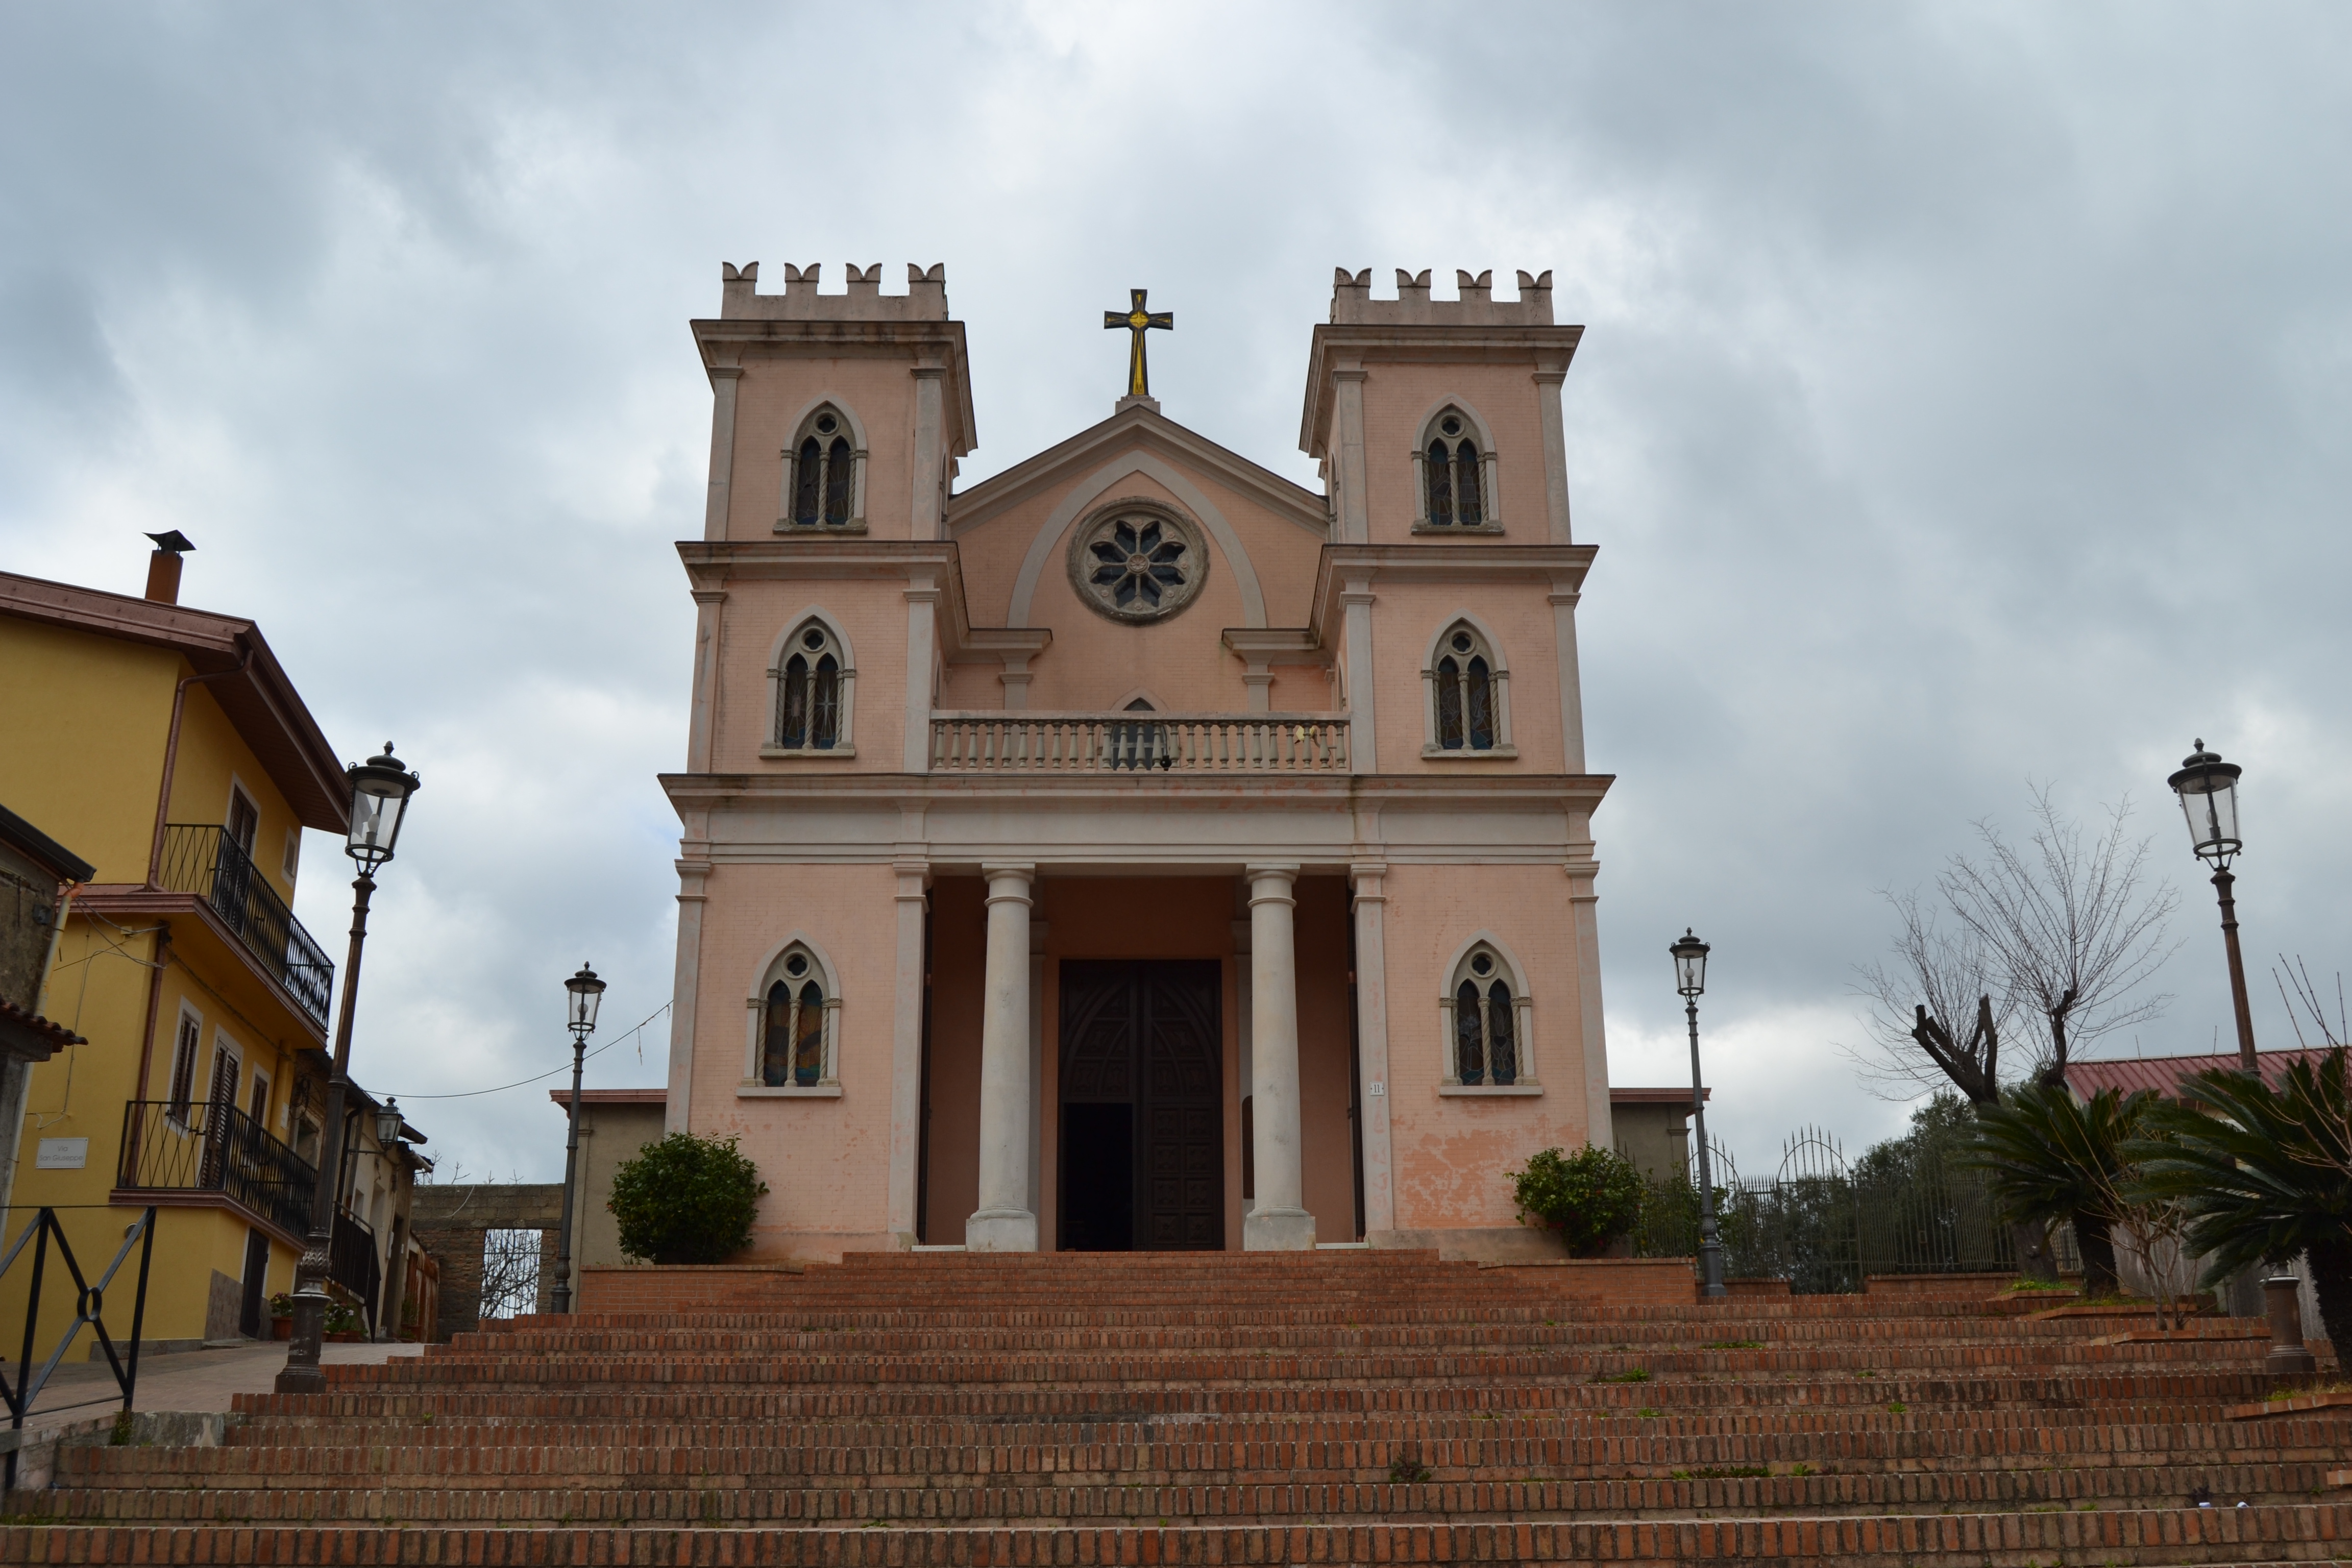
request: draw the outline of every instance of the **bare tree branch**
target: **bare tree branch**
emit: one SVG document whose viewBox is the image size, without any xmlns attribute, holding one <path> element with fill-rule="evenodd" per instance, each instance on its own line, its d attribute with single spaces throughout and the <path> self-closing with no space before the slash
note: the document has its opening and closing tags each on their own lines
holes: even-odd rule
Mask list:
<svg viewBox="0 0 2352 1568">
<path fill-rule="evenodd" d="M 1951 911 L 1984 945 L 2020 1008 L 2030 1008 L 2047 1021 L 2048 1047 L 2035 1055 L 2034 1077 L 2056 1082 L 2071 1058 L 2084 1054 L 2105 1035 L 2148 1022 L 2162 1013 L 2169 995 L 2131 995 L 2179 946 L 2164 940 L 2179 895 L 2167 881 L 2145 887 L 2149 840 L 2127 837 L 2128 798 L 2110 810 L 2107 830 L 2086 843 L 2081 826 L 2059 814 L 2047 786 L 2031 786 L 2034 827 L 2024 847 L 2011 843 L 1988 818 L 1976 824 L 1986 851 L 1981 861 L 1955 855 L 1937 881 Z"/>
<path fill-rule="evenodd" d="M 1869 1005 L 1863 1021 L 1872 1038 L 1863 1047 L 1843 1047 L 1867 1086 L 1891 1099 L 1906 1100 L 1949 1083 L 1975 1104 L 1999 1099 L 2000 1036 L 2015 1010 L 1993 954 L 1980 938 L 1965 927 L 1956 931 L 1940 928 L 1935 910 L 1923 906 L 1917 891 L 1881 891 L 1900 921 L 1888 959 L 1859 967 L 1853 992 Z"/>
</svg>

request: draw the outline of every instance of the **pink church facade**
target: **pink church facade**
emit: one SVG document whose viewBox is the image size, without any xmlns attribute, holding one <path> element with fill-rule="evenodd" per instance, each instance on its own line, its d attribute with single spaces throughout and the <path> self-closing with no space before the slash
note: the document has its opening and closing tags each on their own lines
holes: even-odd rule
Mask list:
<svg viewBox="0 0 2352 1568">
<path fill-rule="evenodd" d="M 739 1139 L 767 1179 L 753 1254 L 812 1258 L 920 1245 L 987 1250 L 1435 1246 L 1473 1257 L 1526 1252 L 1506 1173 L 1536 1149 L 1612 1143 L 1591 820 L 1610 782 L 1585 760 L 1574 617 L 1593 549 L 1572 540 L 1559 392 L 1581 329 L 1552 324 L 1548 272 L 1503 301 L 1465 273 L 1455 301 L 1402 274 L 1396 300 L 1343 271 L 1308 352 L 1300 444 L 1322 467 L 1318 494 L 1217 446 L 1131 395 L 1103 422 L 965 490 L 952 481 L 977 437 L 962 325 L 949 316 L 942 269 L 910 269 L 904 296 L 853 267 L 846 295 L 820 294 L 814 268 L 772 295 L 729 267 L 719 317 L 692 323 L 716 401 L 705 534 L 678 547 L 698 611 L 687 767 L 662 779 L 683 824 L 668 1127 Z"/>
</svg>

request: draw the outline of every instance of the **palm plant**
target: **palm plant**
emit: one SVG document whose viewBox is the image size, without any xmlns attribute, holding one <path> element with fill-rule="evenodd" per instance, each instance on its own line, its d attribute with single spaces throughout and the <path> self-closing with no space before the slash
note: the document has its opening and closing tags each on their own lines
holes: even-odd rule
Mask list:
<svg viewBox="0 0 2352 1568">
<path fill-rule="evenodd" d="M 2140 1185 L 2153 1195 L 2178 1203 L 2189 1216 L 2185 1245 L 2206 1257 L 2205 1283 L 2216 1283 L 2242 1268 L 2307 1256 L 2324 1326 L 2341 1360 L 2352 1344 L 2352 1095 L 2347 1095 L 2347 1051 L 2339 1045 L 2319 1060 L 2291 1063 L 2276 1089 L 2237 1069 L 2213 1070 L 2182 1081 L 2179 1101 L 2153 1109 L 2145 1126 L 2159 1137 L 2133 1143 L 2126 1152 L 2141 1167 Z"/>
<path fill-rule="evenodd" d="M 2116 1294 L 2119 1288 L 2112 1228 L 2126 1218 L 2116 1195 L 2128 1179 L 2125 1146 L 2156 1097 L 2146 1089 L 2123 1099 L 2113 1089 L 2102 1090 L 2086 1103 L 2077 1102 L 2063 1085 L 2034 1082 L 2016 1088 L 2000 1105 L 1979 1107 L 1978 1142 L 1963 1163 L 1987 1173 L 1993 1197 L 2011 1221 L 2072 1220 L 2084 1264 L 2085 1292 L 2093 1297 Z"/>
</svg>

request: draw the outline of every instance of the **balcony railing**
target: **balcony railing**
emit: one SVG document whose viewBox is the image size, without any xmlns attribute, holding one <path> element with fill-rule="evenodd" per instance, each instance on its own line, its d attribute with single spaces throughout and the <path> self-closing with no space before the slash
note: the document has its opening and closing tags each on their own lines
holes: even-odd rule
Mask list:
<svg viewBox="0 0 2352 1568">
<path fill-rule="evenodd" d="M 1349 770 L 1349 722 L 1343 715 L 1041 713 L 995 710 L 936 715 L 932 721 L 932 771 L 953 773 L 1098 773 L 1165 772 L 1185 773 L 1346 773 Z"/>
<path fill-rule="evenodd" d="M 308 1232 L 317 1169 L 247 1113 L 232 1107 L 193 1101 L 177 1107 L 168 1101 L 136 1100 L 126 1103 L 119 1188 L 138 1192 L 218 1192 L 285 1233 L 299 1237 Z"/>
<path fill-rule="evenodd" d="M 334 965 L 268 884 L 247 853 L 217 826 L 169 825 L 157 884 L 167 890 L 198 893 L 322 1030 L 329 1021 Z"/>
</svg>

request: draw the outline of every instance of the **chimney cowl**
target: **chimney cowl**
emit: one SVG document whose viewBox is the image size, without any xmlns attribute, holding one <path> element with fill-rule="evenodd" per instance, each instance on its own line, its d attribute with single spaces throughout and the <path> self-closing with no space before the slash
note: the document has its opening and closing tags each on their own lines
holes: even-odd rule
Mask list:
<svg viewBox="0 0 2352 1568">
<path fill-rule="evenodd" d="M 194 551 L 194 544 L 176 529 L 147 535 L 157 546 L 152 555 L 144 597 L 152 602 L 177 605 L 184 552 Z"/>
</svg>

